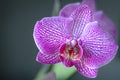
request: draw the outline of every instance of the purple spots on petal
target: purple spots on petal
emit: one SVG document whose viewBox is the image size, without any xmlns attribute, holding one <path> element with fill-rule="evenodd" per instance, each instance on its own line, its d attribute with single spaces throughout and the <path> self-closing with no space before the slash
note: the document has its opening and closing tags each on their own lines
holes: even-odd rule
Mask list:
<svg viewBox="0 0 120 80">
<path fill-rule="evenodd" d="M 77 63 L 76 62 L 75 67 L 79 73 L 86 77 L 91 78 L 95 78 L 97 76 L 98 70 L 99 69 L 93 68 L 95 69 L 87 67 L 85 63 L 82 61 L 81 61 Z"/>
<path fill-rule="evenodd" d="M 60 62 L 59 54 L 58 53 L 47 55 L 49 54 L 44 54 L 40 52 L 37 54 L 36 61 L 37 61 L 44 64 L 55 64 Z"/>
</svg>

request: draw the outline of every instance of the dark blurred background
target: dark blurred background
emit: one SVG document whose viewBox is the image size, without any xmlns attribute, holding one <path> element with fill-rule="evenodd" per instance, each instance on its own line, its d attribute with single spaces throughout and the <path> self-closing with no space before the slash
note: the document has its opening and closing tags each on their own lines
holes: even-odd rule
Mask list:
<svg viewBox="0 0 120 80">
<path fill-rule="evenodd" d="M 46 17 L 51 16 L 54 0 L 0 0 L 0 80 L 33 80 L 35 76 L 41 65 L 41 64 L 35 61 L 36 55 L 38 51 L 38 50 L 34 42 L 32 34 L 33 34 L 33 29 L 36 22 L 36 21 L 41 19 L 44 17 Z M 119 51 L 117 55 L 115 58 L 112 62 L 105 66 L 99 69 L 99 73 L 97 78 L 93 79 L 89 79 L 84 77 L 77 73 L 71 80 L 119 80 L 120 78 L 120 55 L 119 57 L 120 52 Z M 97 8 L 99 10 L 103 10 L 107 16 L 111 18 L 117 26 L 118 32 L 120 32 L 120 0 L 96 0 Z M 78 2 L 82 0 L 63 0 L 62 3 L 61 8 L 66 4 L 73 2 Z M 118 43 L 119 45 L 120 43 L 120 42 Z"/>
</svg>

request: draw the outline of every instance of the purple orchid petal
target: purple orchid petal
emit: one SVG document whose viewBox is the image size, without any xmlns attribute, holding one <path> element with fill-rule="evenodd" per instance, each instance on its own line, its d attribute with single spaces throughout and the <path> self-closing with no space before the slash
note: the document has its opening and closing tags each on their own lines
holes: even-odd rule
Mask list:
<svg viewBox="0 0 120 80">
<path fill-rule="evenodd" d="M 87 23 L 91 22 L 92 18 L 92 14 L 90 8 L 86 5 L 82 5 L 80 6 L 74 11 L 73 12 L 70 17 L 74 19 L 73 28 L 73 35 L 77 38 L 79 38 L 84 28 Z"/>
<path fill-rule="evenodd" d="M 96 11 L 96 7 L 95 0 L 83 0 L 82 4 L 85 4 L 89 6 L 94 13 Z"/>
<path fill-rule="evenodd" d="M 59 54 L 58 53 L 47 55 L 49 54 L 44 54 L 40 52 L 37 54 L 36 61 L 37 61 L 44 64 L 55 64 L 60 62 Z"/>
<path fill-rule="evenodd" d="M 65 58 L 61 56 L 60 57 L 61 61 L 66 67 L 70 67 L 74 65 L 73 64 L 72 60 Z"/>
<path fill-rule="evenodd" d="M 67 17 L 69 17 L 72 12 L 79 6 L 80 6 L 80 3 L 73 3 L 66 5 L 62 10 L 61 8 L 60 15 L 60 16 Z"/>
<path fill-rule="evenodd" d="M 71 24 L 72 19 L 60 17 L 49 17 L 42 19 L 43 20 L 37 22 L 35 26 L 33 36 L 36 44 L 39 50 L 43 53 L 54 54 L 59 48 L 62 44 L 66 42 L 66 40 L 70 38 L 71 34 L 70 30 Z"/>
<path fill-rule="evenodd" d="M 102 27 L 108 31 L 110 34 L 111 32 L 111 36 L 112 34 L 113 38 L 116 38 L 118 34 L 117 35 L 117 30 L 114 23 L 101 11 L 99 11 L 95 13 L 94 16 L 95 20 L 98 21 L 101 26 Z"/>
<path fill-rule="evenodd" d="M 98 68 L 106 64 L 111 61 L 114 57 L 117 51 L 118 47 L 111 35 L 100 27 L 97 22 L 97 21 L 89 23 L 88 23 L 85 28 L 81 36 L 82 45 L 83 49 L 83 57 L 85 62 L 89 67 L 94 68 Z"/>
<path fill-rule="evenodd" d="M 95 78 L 97 76 L 98 70 L 99 69 L 92 69 L 86 66 L 84 62 L 83 61 L 79 61 L 81 62 L 75 64 L 75 66 L 78 72 L 84 76 L 90 78 Z"/>
</svg>

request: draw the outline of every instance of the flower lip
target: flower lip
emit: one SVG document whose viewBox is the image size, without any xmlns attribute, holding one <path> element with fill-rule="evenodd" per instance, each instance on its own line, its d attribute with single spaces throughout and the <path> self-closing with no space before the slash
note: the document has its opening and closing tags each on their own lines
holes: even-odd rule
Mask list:
<svg viewBox="0 0 120 80">
<path fill-rule="evenodd" d="M 79 46 L 77 40 L 72 40 L 66 43 L 67 43 L 62 45 L 60 49 L 60 57 L 63 63 L 65 63 L 65 67 L 67 65 L 67 62 L 69 64 L 70 63 L 73 64 L 73 62 L 79 61 L 83 54 L 83 50 L 82 47 L 80 45 Z M 70 66 L 68 65 L 68 66 Z"/>
</svg>

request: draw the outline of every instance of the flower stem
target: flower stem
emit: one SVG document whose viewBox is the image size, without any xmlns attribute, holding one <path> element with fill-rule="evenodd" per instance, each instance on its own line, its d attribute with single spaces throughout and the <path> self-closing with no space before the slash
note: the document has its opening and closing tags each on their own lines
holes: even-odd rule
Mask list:
<svg viewBox="0 0 120 80">
<path fill-rule="evenodd" d="M 69 76 L 64 80 L 70 80 L 76 73 L 77 75 L 77 71 L 74 72 Z"/>
<path fill-rule="evenodd" d="M 54 4 L 52 14 L 54 16 L 58 15 L 59 13 L 60 8 L 61 0 L 54 0 Z"/>
<path fill-rule="evenodd" d="M 34 80 L 43 80 L 46 73 L 48 72 L 51 65 L 43 65 L 42 68 L 41 67 L 37 74 Z"/>
<path fill-rule="evenodd" d="M 51 70 L 55 72 L 56 76 L 56 80 L 68 80 L 77 72 L 75 68 L 73 67 L 69 67 L 69 68 L 64 66 L 62 63 L 57 64 L 53 65 L 52 69 Z"/>
</svg>

